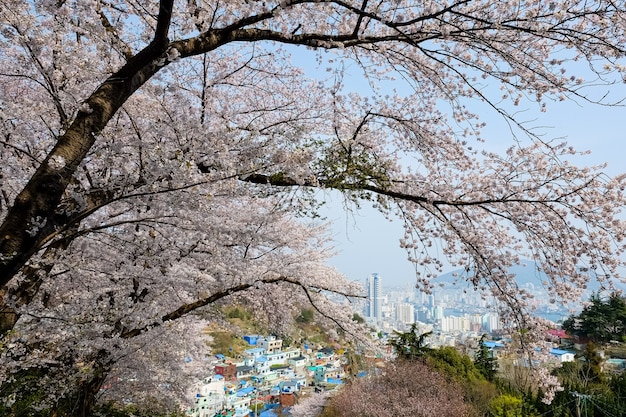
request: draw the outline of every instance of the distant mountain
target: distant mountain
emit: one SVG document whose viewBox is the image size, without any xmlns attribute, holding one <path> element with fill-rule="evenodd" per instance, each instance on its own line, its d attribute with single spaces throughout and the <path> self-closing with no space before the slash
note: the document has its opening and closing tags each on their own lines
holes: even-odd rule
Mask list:
<svg viewBox="0 0 626 417">
<path fill-rule="evenodd" d="M 547 280 L 545 273 L 538 271 L 536 263 L 530 260 L 524 260 L 522 264 L 513 266 L 509 270 L 510 273 L 515 275 L 515 279 L 520 287 L 529 287 L 533 289 L 543 288 L 542 282 Z M 439 276 L 432 282 L 445 288 L 468 288 L 469 285 L 466 278 L 472 274 L 467 272 L 463 269 L 458 269 Z M 591 292 L 600 290 L 600 286 L 597 280 L 592 278 L 589 283 L 586 293 L 590 294 Z M 626 285 L 617 282 L 615 286 L 626 290 Z"/>
</svg>

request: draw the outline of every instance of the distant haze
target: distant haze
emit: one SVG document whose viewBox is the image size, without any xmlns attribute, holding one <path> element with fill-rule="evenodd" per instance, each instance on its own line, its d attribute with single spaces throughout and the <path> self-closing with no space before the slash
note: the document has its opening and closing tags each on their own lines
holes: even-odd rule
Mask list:
<svg viewBox="0 0 626 417">
<path fill-rule="evenodd" d="M 544 287 L 543 282 L 547 281 L 547 277 L 544 272 L 538 271 L 536 263 L 531 260 L 523 260 L 521 264 L 513 266 L 509 269 L 509 273 L 514 274 L 517 284 L 521 287 L 532 288 L 536 290 Z M 437 283 L 449 288 L 465 288 L 469 285 L 466 278 L 471 275 L 462 269 L 458 269 L 438 276 L 433 282 Z M 598 292 L 601 288 L 600 284 L 597 280 L 594 271 L 589 272 L 591 278 L 587 286 L 585 293 L 586 298 L 593 292 Z M 623 290 L 626 289 L 626 284 L 620 283 L 615 283 L 616 287 Z"/>
</svg>

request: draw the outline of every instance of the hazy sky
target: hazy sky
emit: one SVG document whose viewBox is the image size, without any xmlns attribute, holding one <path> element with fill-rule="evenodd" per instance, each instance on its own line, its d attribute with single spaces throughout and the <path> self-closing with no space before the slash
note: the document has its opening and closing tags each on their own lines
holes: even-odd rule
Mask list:
<svg viewBox="0 0 626 417">
<path fill-rule="evenodd" d="M 385 286 L 394 285 L 413 285 L 415 268 L 406 259 L 406 253 L 399 247 L 398 240 L 403 234 L 400 222 L 390 223 L 374 209 L 366 207 L 357 212 L 345 213 L 340 197 L 328 198 L 328 207 L 322 213 L 333 221 L 333 233 L 337 243 L 336 248 L 340 253 L 329 262 L 350 279 L 361 281 L 374 272 L 381 274 Z M 546 139 L 565 137 L 567 142 L 579 151 L 588 150 L 593 152 L 582 159 L 579 165 L 595 165 L 606 162 L 610 165 L 605 172 L 614 175 L 626 172 L 626 147 L 624 123 L 626 119 L 626 107 L 604 107 L 596 105 L 568 102 L 550 103 L 546 113 L 530 110 L 524 114 L 524 120 L 534 120 L 530 125 L 541 127 Z M 512 144 L 511 134 L 502 121 L 491 116 L 484 119 L 488 124 L 483 136 L 487 141 L 486 146 L 495 149 L 506 148 Z M 611 90 L 612 95 L 620 95 L 626 98 L 626 86 L 619 85 Z"/>
</svg>

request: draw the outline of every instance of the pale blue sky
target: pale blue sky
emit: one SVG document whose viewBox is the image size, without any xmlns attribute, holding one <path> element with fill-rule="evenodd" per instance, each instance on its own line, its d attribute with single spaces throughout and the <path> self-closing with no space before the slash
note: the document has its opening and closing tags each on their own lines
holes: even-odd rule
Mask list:
<svg viewBox="0 0 626 417">
<path fill-rule="evenodd" d="M 346 213 L 339 197 L 328 199 L 328 207 L 321 213 L 333 221 L 333 233 L 337 243 L 336 248 L 339 253 L 329 263 L 352 280 L 363 281 L 370 273 L 377 272 L 383 277 L 385 285 L 403 285 L 412 286 L 415 281 L 415 270 L 413 265 L 407 261 L 405 251 L 399 247 L 398 240 L 403 234 L 400 222 L 390 223 L 373 209 L 366 207 L 356 212 Z M 546 138 L 566 138 L 567 142 L 578 150 L 589 150 L 593 152 L 580 161 L 579 165 L 595 165 L 606 162 L 610 165 L 605 172 L 611 175 L 626 173 L 626 143 L 623 125 L 626 120 L 626 107 L 606 107 L 589 104 L 578 104 L 571 102 L 550 103 L 547 113 L 530 110 L 523 116 L 528 120 L 533 119 L 532 126 L 541 126 Z M 510 132 L 501 120 L 493 117 L 486 117 L 488 125 L 485 130 L 486 147 L 493 146 L 495 150 L 505 148 L 512 144 Z M 626 97 L 626 86 L 618 85 L 610 91 L 612 95 Z"/>
</svg>

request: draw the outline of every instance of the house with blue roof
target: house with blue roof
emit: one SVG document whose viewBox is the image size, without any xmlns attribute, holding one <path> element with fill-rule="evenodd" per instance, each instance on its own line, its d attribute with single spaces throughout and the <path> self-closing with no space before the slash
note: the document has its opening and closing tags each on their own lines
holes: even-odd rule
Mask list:
<svg viewBox="0 0 626 417">
<path fill-rule="evenodd" d="M 302 375 L 296 375 L 290 380 L 297 384 L 299 390 L 307 385 L 306 377 Z"/>
<path fill-rule="evenodd" d="M 488 349 L 490 354 L 492 358 L 496 358 L 500 355 L 498 354 L 503 351 L 506 347 L 507 346 L 503 343 L 498 341 L 483 341 L 483 345 Z"/>
<path fill-rule="evenodd" d="M 238 391 L 233 394 L 226 396 L 226 401 L 225 408 L 234 411 L 234 417 L 245 417 L 249 414 L 251 401 L 251 397 L 248 395 L 243 395 Z"/>
<path fill-rule="evenodd" d="M 560 363 L 569 362 L 573 362 L 575 359 L 575 353 L 570 351 L 554 348 L 550 349 L 550 354 L 558 359 Z"/>
<path fill-rule="evenodd" d="M 266 374 L 270 372 L 270 366 L 268 361 L 266 357 L 265 356 L 261 356 L 257 358 L 256 359 L 253 366 L 254 370 L 254 372 L 258 375 L 262 375 Z"/>
<path fill-rule="evenodd" d="M 250 386 L 248 387 L 246 387 L 242 388 L 236 392 L 236 396 L 240 397 L 247 396 L 254 392 L 255 390 L 255 388 Z"/>
<path fill-rule="evenodd" d="M 335 385 L 339 385 L 343 384 L 343 380 L 339 378 L 327 378 L 326 382 L 329 384 Z"/>
<path fill-rule="evenodd" d="M 252 346 L 235 359 L 228 358 L 221 354 L 215 355 L 221 360 L 213 368 L 214 375 L 204 380 L 204 385 L 198 389 L 198 394 L 193 408 L 187 411 L 189 417 L 214 417 L 220 415 L 226 415 L 236 417 L 247 417 L 252 408 L 256 408 L 256 404 L 264 404 L 266 408 L 271 403 L 278 401 L 282 408 L 294 405 L 296 393 L 303 387 L 307 385 L 308 379 L 314 376 L 314 368 L 327 384 L 327 377 L 335 384 L 341 383 L 340 379 L 345 373 L 335 352 L 331 348 L 319 349 L 317 361 L 313 358 L 302 355 L 302 350 L 298 348 L 288 348 L 282 351 L 282 341 L 274 336 L 266 337 L 247 335 L 243 338 Z M 306 366 L 318 362 L 320 366 L 307 370 Z"/>
<path fill-rule="evenodd" d="M 299 391 L 299 386 L 297 382 L 293 381 L 282 381 L 279 385 L 281 392 L 286 393 L 294 393 L 298 391 Z"/>
<path fill-rule="evenodd" d="M 241 365 L 254 367 L 256 360 L 260 357 L 264 356 L 266 352 L 264 348 L 251 348 L 243 351 L 241 357 L 240 356 Z"/>
</svg>

